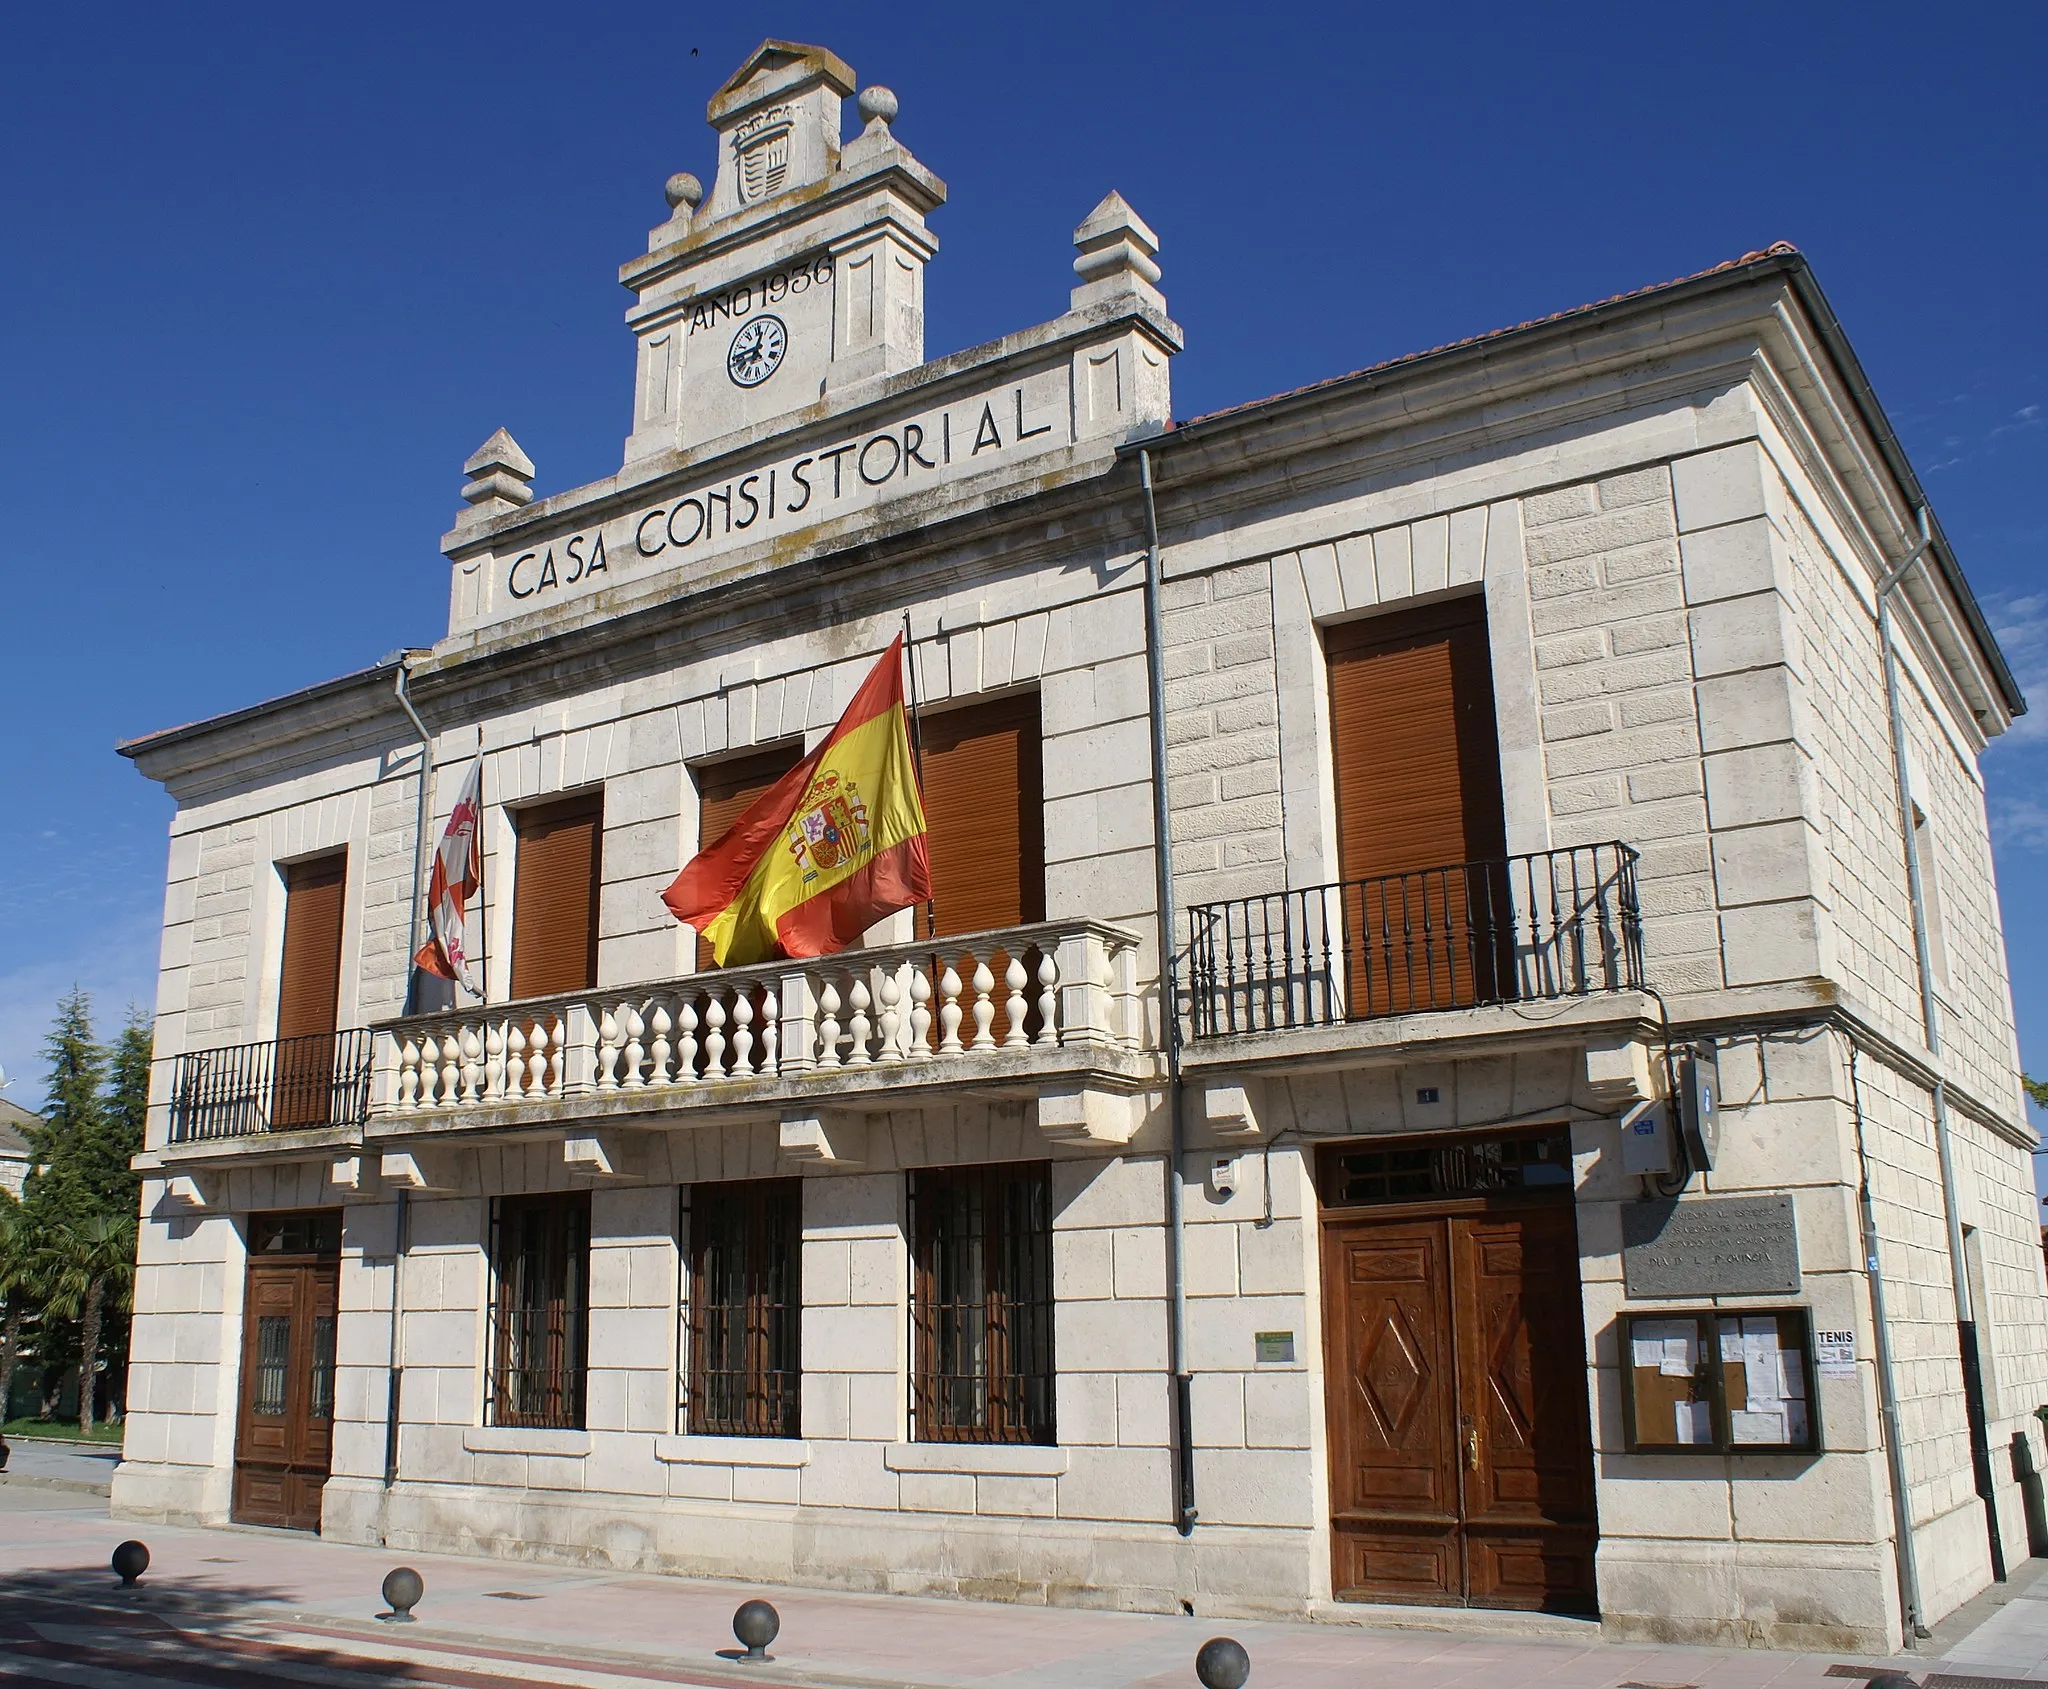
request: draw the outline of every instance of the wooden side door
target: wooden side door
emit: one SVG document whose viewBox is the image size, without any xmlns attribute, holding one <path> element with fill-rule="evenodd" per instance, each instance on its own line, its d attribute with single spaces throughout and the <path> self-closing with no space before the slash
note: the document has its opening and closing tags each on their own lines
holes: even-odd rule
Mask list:
<svg viewBox="0 0 2048 1689">
<path fill-rule="evenodd" d="M 1461 1506 L 1467 1598 L 1473 1605 L 1591 1611 L 1594 1604 L 1595 1507 L 1574 1210 L 1568 1203 L 1554 1202 L 1503 1214 L 1467 1214 L 1449 1220 L 1454 1325 L 1457 1334 L 1460 1428 L 1465 1454 Z"/>
<path fill-rule="evenodd" d="M 231 1515 L 238 1522 L 317 1531 L 320 1521 L 321 1494 L 331 1466 L 339 1263 L 333 1259 L 251 1259 L 246 1285 L 241 1390 Z"/>
<path fill-rule="evenodd" d="M 1339 1598 L 1444 1603 L 1462 1600 L 1455 1359 L 1452 1342 L 1446 1231 L 1442 1219 L 1404 1221 L 1349 1221 L 1325 1232 L 1325 1316 L 1331 1319 L 1329 1367 L 1334 1583 Z"/>
<path fill-rule="evenodd" d="M 1332 1500 L 1333 1587 L 1338 1599 L 1579 1611 L 1593 1611 L 1596 1523 L 1574 1214 L 1569 1202 L 1522 1203 L 1502 1210 L 1474 1200 L 1437 1213 L 1392 1212 L 1336 1218 L 1325 1226 L 1324 1263 Z"/>
</svg>

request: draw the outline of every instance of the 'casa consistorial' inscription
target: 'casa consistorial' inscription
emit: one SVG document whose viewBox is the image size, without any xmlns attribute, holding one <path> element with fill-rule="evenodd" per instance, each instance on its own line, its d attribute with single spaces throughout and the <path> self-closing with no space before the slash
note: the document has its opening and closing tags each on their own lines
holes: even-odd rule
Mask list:
<svg viewBox="0 0 2048 1689">
<path fill-rule="evenodd" d="M 668 567 L 875 507 L 951 480 L 1011 465 L 1073 442 L 1067 371 L 1058 367 L 726 476 L 595 526 L 552 535 L 491 559 L 492 590 L 475 615 L 477 622 L 524 613 L 623 581 L 634 574 Z"/>
<path fill-rule="evenodd" d="M 1621 1205 L 1624 1285 L 1630 1297 L 1665 1298 L 1714 1295 L 1797 1294 L 1801 1283 L 1794 1205 L 1790 1195 L 1771 1194 L 1668 1202 L 1632 1202 Z"/>
</svg>

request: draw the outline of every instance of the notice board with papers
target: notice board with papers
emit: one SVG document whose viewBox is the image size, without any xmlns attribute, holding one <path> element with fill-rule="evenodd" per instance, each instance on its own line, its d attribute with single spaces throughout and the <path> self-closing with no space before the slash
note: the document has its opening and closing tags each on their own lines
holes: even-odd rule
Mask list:
<svg viewBox="0 0 2048 1689">
<path fill-rule="evenodd" d="M 1647 1453 L 1813 1453 L 1821 1448 L 1811 1322 L 1804 1308 L 1625 1313 L 1617 1322 L 1626 1385 L 1623 1392 L 1628 1450 Z"/>
</svg>

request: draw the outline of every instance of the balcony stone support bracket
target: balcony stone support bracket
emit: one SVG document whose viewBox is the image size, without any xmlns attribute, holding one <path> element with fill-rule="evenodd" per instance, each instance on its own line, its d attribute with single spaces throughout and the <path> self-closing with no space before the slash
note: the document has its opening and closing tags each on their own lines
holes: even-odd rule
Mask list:
<svg viewBox="0 0 2048 1689">
<path fill-rule="evenodd" d="M 197 1173 L 174 1174 L 164 1180 L 162 1189 L 151 1213 L 152 1218 L 161 1221 L 196 1215 L 212 1207 L 220 1194 L 216 1180 Z"/>
<path fill-rule="evenodd" d="M 563 1145 L 565 1165 L 571 1174 L 599 1178 L 633 1178 L 645 1173 L 647 1161 L 644 1135 L 617 1131 L 596 1131 L 564 1136 Z"/>
<path fill-rule="evenodd" d="M 1585 1046 L 1586 1084 L 1596 1106 L 1607 1112 L 1619 1112 L 1658 1095 L 1661 1089 L 1655 1081 L 1650 1046 L 1637 1036 L 1589 1040 Z"/>
<path fill-rule="evenodd" d="M 1084 1085 L 1047 1088 L 1037 1097 L 1036 1114 L 1039 1131 L 1051 1142 L 1071 1145 L 1121 1146 L 1129 1142 L 1139 1121 L 1139 1100 L 1122 1092 Z"/>
<path fill-rule="evenodd" d="M 379 1169 L 375 1158 L 358 1154 L 333 1159 L 329 1165 L 327 1183 L 337 1190 L 363 1196 L 371 1194 L 379 1182 Z"/>
<path fill-rule="evenodd" d="M 831 1166 L 856 1166 L 868 1159 L 868 1122 L 839 1111 L 819 1111 L 802 1114 L 784 1114 L 779 1121 L 779 1148 L 782 1158 L 795 1163 Z"/>
<path fill-rule="evenodd" d="M 1257 1139 L 1262 1133 L 1255 1087 L 1244 1083 L 1207 1085 L 1201 1088 L 1202 1116 L 1210 1132 L 1219 1138 L 1235 1140 Z"/>
<path fill-rule="evenodd" d="M 451 1154 L 424 1149 L 405 1151 L 385 1151 L 380 1154 L 378 1172 L 383 1183 L 391 1188 L 419 1192 L 451 1192 L 461 1189 L 461 1182 Z"/>
</svg>

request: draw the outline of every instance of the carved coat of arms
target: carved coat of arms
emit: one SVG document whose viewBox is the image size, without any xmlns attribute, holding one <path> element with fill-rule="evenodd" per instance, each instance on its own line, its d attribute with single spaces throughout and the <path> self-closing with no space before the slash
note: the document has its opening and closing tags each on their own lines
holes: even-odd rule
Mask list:
<svg viewBox="0 0 2048 1689">
<path fill-rule="evenodd" d="M 750 117 L 734 131 L 732 139 L 738 166 L 738 182 L 742 203 L 751 203 L 781 191 L 788 173 L 790 139 L 794 122 L 789 106 L 777 106 Z"/>
<path fill-rule="evenodd" d="M 788 827 L 788 846 L 807 886 L 821 876 L 855 864 L 872 852 L 869 812 L 855 785 L 832 769 L 821 773 L 807 791 Z"/>
</svg>

